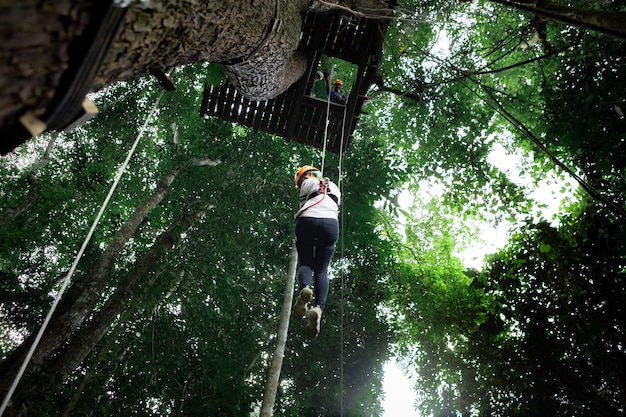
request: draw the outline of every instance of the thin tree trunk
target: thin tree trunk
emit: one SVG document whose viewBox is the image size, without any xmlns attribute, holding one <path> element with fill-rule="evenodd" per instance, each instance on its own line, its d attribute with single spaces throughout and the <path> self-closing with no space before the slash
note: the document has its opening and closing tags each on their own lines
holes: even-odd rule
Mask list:
<svg viewBox="0 0 626 417">
<path fill-rule="evenodd" d="M 179 169 L 173 169 L 161 179 L 154 193 L 138 207 L 116 234 L 102 254 L 90 269 L 73 283 L 69 290 L 59 304 L 46 333 L 40 341 L 37 349 L 33 355 L 31 362 L 38 366 L 57 353 L 57 349 L 63 345 L 84 320 L 92 314 L 94 306 L 101 300 L 102 291 L 105 287 L 116 257 L 128 240 L 132 238 L 151 210 L 162 201 L 169 191 L 169 187 L 178 173 Z M 8 392 L 15 376 L 37 334 L 32 333 L 22 344 L 16 348 L 0 367 L 0 392 Z"/>
<path fill-rule="evenodd" d="M 285 346 L 287 337 L 293 299 L 294 287 L 297 264 L 297 250 L 294 242 L 289 259 L 290 260 L 287 275 L 287 283 L 285 289 L 278 327 L 276 346 L 265 386 L 263 401 L 261 409 L 260 417 L 271 417 L 273 414 L 273 409 L 283 361 Z"/>
<path fill-rule="evenodd" d="M 180 240 L 181 236 L 196 220 L 204 215 L 210 204 L 206 203 L 195 213 L 187 212 L 181 215 L 166 232 L 160 235 L 149 251 L 136 263 L 136 267 L 121 281 L 103 307 L 96 315 L 89 325 L 80 330 L 71 340 L 67 349 L 56 357 L 51 368 L 59 375 L 64 378 L 80 364 L 87 354 L 91 351 L 122 312 L 140 283 L 144 280 L 146 285 L 150 286 L 156 284 L 153 279 L 146 279 L 154 269 L 155 265 L 169 253 Z"/>
<path fill-rule="evenodd" d="M 154 192 L 149 198 L 139 205 L 116 234 L 98 259 L 86 273 L 70 287 L 66 295 L 57 308 L 58 316 L 62 316 L 61 321 L 70 321 L 65 325 L 75 330 L 86 317 L 79 314 L 84 311 L 87 316 L 99 300 L 109 278 L 110 271 L 119 253 L 130 239 L 134 237 L 138 230 L 149 214 L 165 197 L 169 192 L 169 188 L 180 172 L 180 167 L 176 166 L 161 178 Z"/>
<path fill-rule="evenodd" d="M 104 356 L 112 350 L 112 346 L 118 342 L 118 336 L 124 328 L 124 324 L 130 321 L 131 316 L 136 310 L 142 297 L 134 296 L 130 306 L 127 304 L 125 309 L 116 321 L 114 329 L 106 334 L 106 339 L 105 343 L 101 343 L 97 354 L 89 366 L 83 361 L 82 365 L 85 373 L 69 402 L 65 406 L 63 412 L 60 417 L 70 417 L 79 401 L 84 394 L 85 390 L 91 383 L 100 361 Z M 183 270 L 179 276 L 161 300 L 156 303 L 152 309 L 154 314 L 158 309 L 159 305 L 167 301 L 176 290 L 182 281 L 184 274 Z M 115 362 L 119 364 L 132 346 L 127 345 L 119 356 Z M 141 329 L 142 334 L 151 321 L 149 320 L 144 322 Z M 151 285 L 147 285 L 143 289 L 142 295 L 146 295 L 151 287 Z M 158 271 L 157 273 L 153 275 L 159 275 Z M 103 386 L 102 391 L 105 391 Z"/>
<path fill-rule="evenodd" d="M 136 263 L 136 267 L 120 282 L 115 291 L 89 324 L 83 328 L 67 341 L 66 349 L 55 356 L 54 361 L 44 369 L 40 367 L 30 368 L 20 384 L 21 388 L 16 393 L 14 404 L 7 411 L 7 417 L 16 416 L 25 417 L 34 415 L 40 403 L 39 399 L 50 396 L 57 385 L 66 379 L 80 364 L 106 333 L 125 308 L 133 293 L 139 285 L 150 273 L 158 262 L 175 247 L 182 235 L 196 220 L 204 215 L 210 204 L 206 204 L 194 213 L 185 213 L 179 217 L 169 229 L 158 237 L 155 243 L 147 253 Z M 153 285 L 154 281 L 147 280 L 145 285 Z"/>
<path fill-rule="evenodd" d="M 72 333 L 78 329 L 85 319 L 91 315 L 97 303 L 101 301 L 102 294 L 114 265 L 116 257 L 130 239 L 135 236 L 138 229 L 152 209 L 160 203 L 169 191 L 169 187 L 180 170 L 174 169 L 163 177 L 154 193 L 136 209 L 117 233 L 99 258 L 88 271 L 75 281 L 59 304 L 47 330 L 32 357 L 31 362 L 38 367 L 47 360 L 58 353 L 58 349 L 66 343 Z M 0 368 L 0 392 L 8 392 L 16 374 L 37 334 L 33 333 L 3 362 Z"/>
<path fill-rule="evenodd" d="M 85 368 L 84 374 L 80 382 L 76 388 L 72 397 L 64 407 L 60 417 L 70 417 L 76 406 L 83 395 L 85 390 L 91 383 L 95 375 L 97 365 L 104 356 L 106 354 L 110 351 L 113 341 L 115 341 L 123 328 L 122 324 L 118 324 L 113 331 L 107 335 L 107 342 L 102 345 L 95 357 L 91 366 Z M 125 351 L 129 348 L 127 347 Z"/>
</svg>

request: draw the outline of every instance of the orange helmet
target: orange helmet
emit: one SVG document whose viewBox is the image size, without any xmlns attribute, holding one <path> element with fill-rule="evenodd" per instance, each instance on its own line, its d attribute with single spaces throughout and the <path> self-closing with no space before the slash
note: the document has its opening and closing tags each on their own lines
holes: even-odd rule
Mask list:
<svg viewBox="0 0 626 417">
<path fill-rule="evenodd" d="M 310 165 L 305 165 L 298 169 L 298 170 L 295 175 L 294 180 L 295 183 L 299 190 L 300 186 L 299 181 L 302 176 L 308 172 L 315 171 L 313 172 L 319 173 L 320 178 L 321 176 L 321 172 L 316 168 Z"/>
<path fill-rule="evenodd" d="M 342 86 L 343 84 L 343 83 L 340 79 L 336 79 L 334 83 L 336 85 Z"/>
</svg>

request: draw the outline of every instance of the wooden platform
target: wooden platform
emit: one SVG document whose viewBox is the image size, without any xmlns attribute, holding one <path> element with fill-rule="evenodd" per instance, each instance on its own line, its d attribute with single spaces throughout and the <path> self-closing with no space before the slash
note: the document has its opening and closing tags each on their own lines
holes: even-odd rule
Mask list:
<svg viewBox="0 0 626 417">
<path fill-rule="evenodd" d="M 262 101 L 250 101 L 226 84 L 215 86 L 205 86 L 200 112 L 201 116 L 212 116 L 251 127 L 256 131 L 262 131 L 281 136 L 287 139 L 321 148 L 324 143 L 326 116 L 329 107 L 329 123 L 327 133 L 327 150 L 337 153 L 347 149 L 361 114 L 368 90 L 374 82 L 382 60 L 382 44 L 389 20 L 381 20 L 361 18 L 349 18 L 339 13 L 309 13 L 305 16 L 300 46 L 309 55 L 309 64 L 304 76 L 284 93 L 273 99 Z M 345 106 L 333 103 L 307 96 L 322 54 L 353 63 L 358 69 L 352 86 L 346 86 L 350 93 Z"/>
</svg>

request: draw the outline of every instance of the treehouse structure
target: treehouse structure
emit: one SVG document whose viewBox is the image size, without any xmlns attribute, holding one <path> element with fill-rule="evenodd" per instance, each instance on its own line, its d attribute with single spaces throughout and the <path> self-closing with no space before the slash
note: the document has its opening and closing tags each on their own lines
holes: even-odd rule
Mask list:
<svg viewBox="0 0 626 417">
<path fill-rule="evenodd" d="M 333 8 L 330 12 L 310 11 L 304 15 L 299 48 L 307 54 L 307 67 L 303 76 L 278 97 L 264 101 L 250 101 L 228 84 L 205 87 L 200 113 L 203 117 L 213 116 L 251 127 L 258 131 L 268 132 L 292 140 L 317 147 L 327 145 L 326 149 L 335 152 L 346 150 L 361 114 L 368 90 L 377 78 L 382 59 L 383 40 L 390 21 L 395 0 L 386 1 L 389 13 L 383 18 L 358 17 Z M 28 70 L 13 74 L 15 65 L 8 67 L 3 82 L 11 82 L 19 87 L 20 95 L 15 104 L 0 106 L 5 111 L 0 113 L 0 155 L 6 154 L 32 137 L 48 131 L 70 130 L 96 113 L 97 109 L 85 95 L 93 89 L 95 77 L 124 22 L 127 9 L 116 7 L 114 0 L 95 3 L 90 19 L 82 35 L 73 41 L 67 51 L 63 42 L 59 43 L 59 56 L 71 55 L 67 68 L 54 68 L 52 73 L 33 80 Z M 355 71 L 352 84 L 346 83 L 348 98 L 345 105 L 329 104 L 325 99 L 308 96 L 323 55 L 351 63 Z M 12 25 L 12 42 L 5 46 L 4 57 L 23 47 L 18 41 L 24 41 L 26 46 L 40 39 L 38 25 Z M 166 90 L 163 68 L 155 71 L 148 67 L 149 72 L 157 77 Z M 55 52 L 50 54 L 52 62 L 56 58 Z"/>
<path fill-rule="evenodd" d="M 213 116 L 251 127 L 256 131 L 268 132 L 294 141 L 322 148 L 326 139 L 326 149 L 336 153 L 346 150 L 360 118 L 368 90 L 374 83 L 381 65 L 383 40 L 390 20 L 348 16 L 339 12 L 308 12 L 304 17 L 299 47 L 308 54 L 308 65 L 304 75 L 286 91 L 275 98 L 263 101 L 250 101 L 227 83 L 204 87 L 200 116 Z M 346 104 L 342 105 L 309 96 L 322 55 L 353 63 L 357 68 L 353 84 L 348 87 L 349 92 Z M 329 127 L 326 133 L 326 121 Z"/>
</svg>

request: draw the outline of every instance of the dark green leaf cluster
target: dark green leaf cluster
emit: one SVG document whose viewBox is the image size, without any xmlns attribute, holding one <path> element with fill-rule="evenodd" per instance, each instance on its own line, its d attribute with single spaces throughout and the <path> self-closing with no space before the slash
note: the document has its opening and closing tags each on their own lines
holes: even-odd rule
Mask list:
<svg viewBox="0 0 626 417">
<path fill-rule="evenodd" d="M 530 415 L 540 408 L 545 415 L 580 416 L 619 415 L 623 407 L 624 377 L 620 365 L 625 359 L 621 344 L 624 334 L 624 262 L 625 236 L 616 222 L 597 212 L 597 207 L 591 205 L 581 213 L 562 219 L 563 224 L 557 229 L 546 223 L 530 224 L 518 232 L 509 246 L 493 257 L 489 268 L 476 284 L 492 301 L 492 306 L 484 321 L 467 343 L 469 363 L 473 363 L 475 375 L 464 395 L 472 396 L 472 404 L 483 413 L 493 415 Z"/>
</svg>

